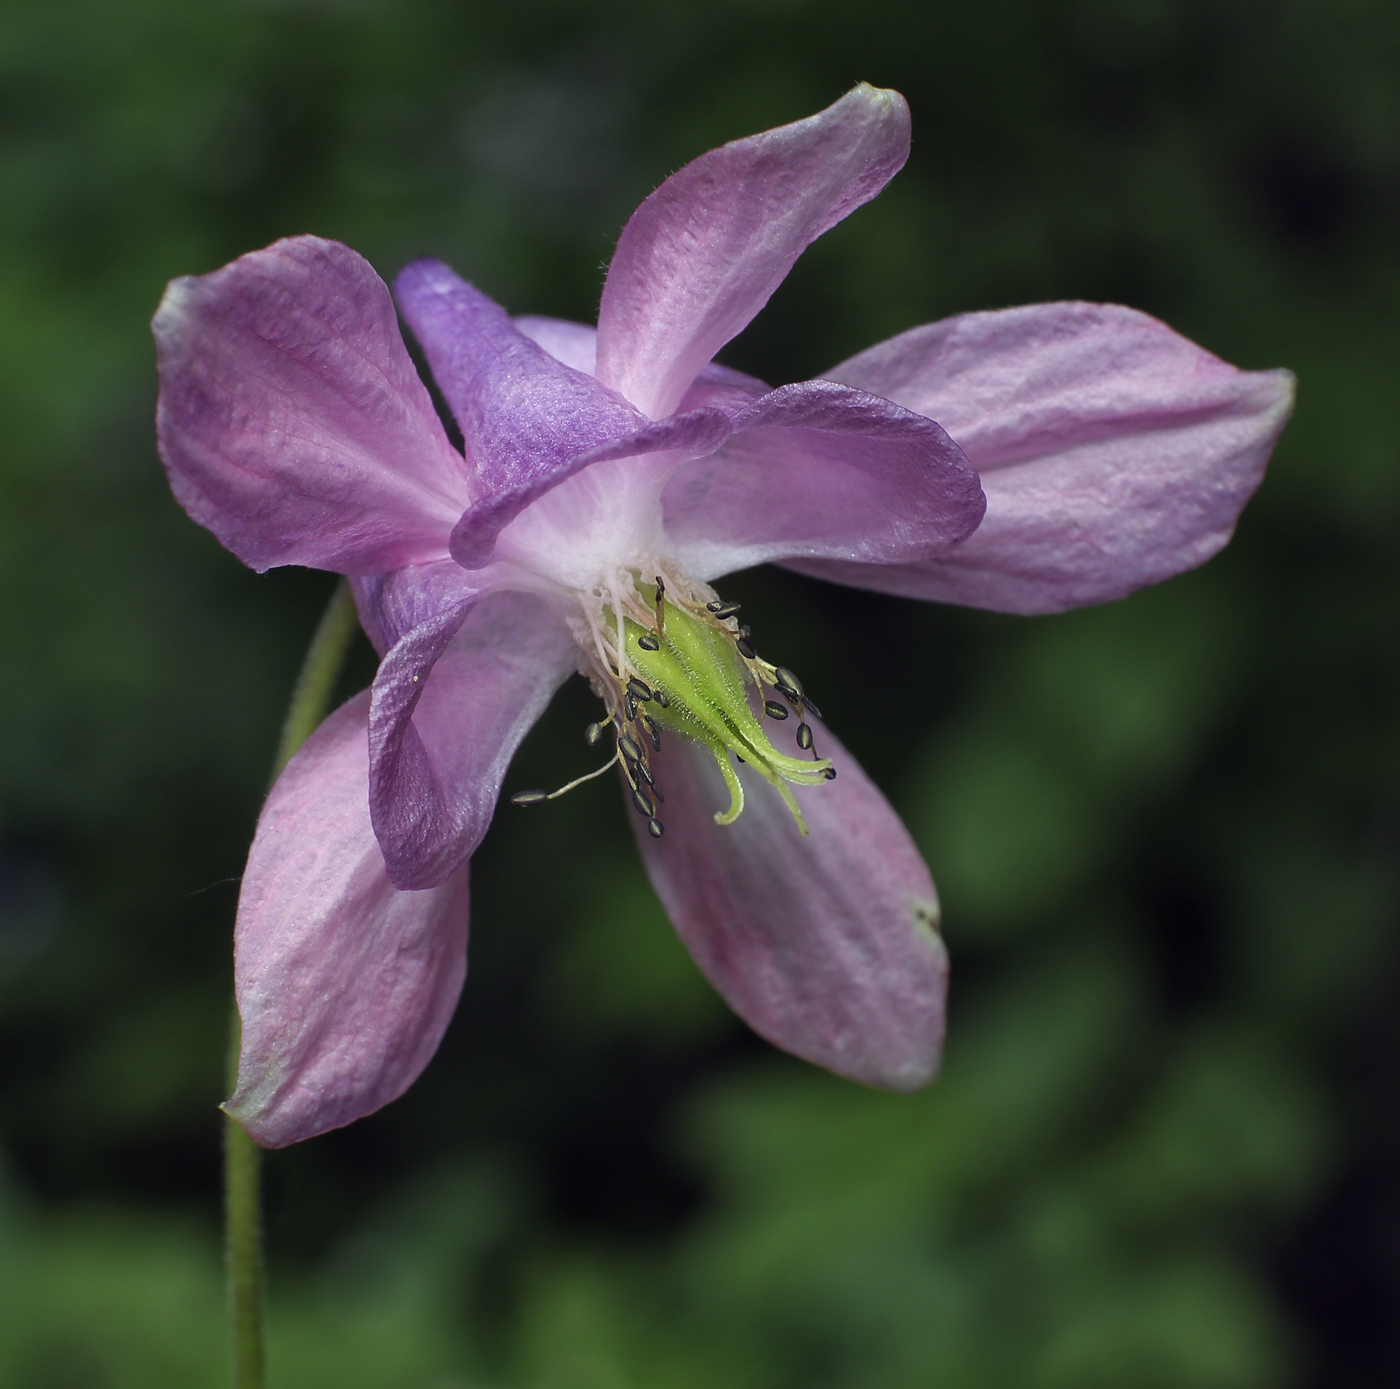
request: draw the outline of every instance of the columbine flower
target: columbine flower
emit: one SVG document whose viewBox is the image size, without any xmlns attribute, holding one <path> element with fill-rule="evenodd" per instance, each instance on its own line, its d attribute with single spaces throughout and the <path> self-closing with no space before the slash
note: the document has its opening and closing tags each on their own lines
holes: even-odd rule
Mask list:
<svg viewBox="0 0 1400 1389">
<path fill-rule="evenodd" d="M 811 381 L 773 390 L 710 359 L 753 318 L 810 241 L 876 194 L 907 157 L 908 111 L 900 95 L 861 85 L 818 116 L 710 151 L 666 181 L 628 221 L 607 274 L 597 330 L 543 318 L 514 319 L 439 262 L 411 264 L 396 281 L 397 300 L 465 437 L 465 457 L 451 445 L 403 345 L 389 291 L 363 258 L 339 243 L 297 236 L 170 287 L 157 314 L 160 452 L 181 505 L 251 567 L 301 563 L 351 575 L 362 622 L 383 659 L 372 688 L 329 717 L 285 770 L 266 802 L 243 881 L 235 967 L 244 1032 L 238 1087 L 227 1108 L 261 1144 L 279 1146 L 349 1122 L 403 1093 L 436 1049 L 466 976 L 467 861 L 486 830 L 512 753 L 562 681 L 579 669 L 603 702 L 589 741 L 612 743 L 648 872 L 678 932 L 724 998 L 764 1037 L 845 1076 L 902 1091 L 925 1084 L 938 1065 L 947 974 L 934 883 L 889 805 L 823 725 L 797 676 L 765 659 L 713 580 L 764 560 L 866 588 L 1026 614 L 1109 600 L 1203 562 L 1226 542 L 1292 406 L 1289 374 L 1239 372 L 1140 312 L 1069 302 L 962 316 L 906 332 Z"/>
</svg>

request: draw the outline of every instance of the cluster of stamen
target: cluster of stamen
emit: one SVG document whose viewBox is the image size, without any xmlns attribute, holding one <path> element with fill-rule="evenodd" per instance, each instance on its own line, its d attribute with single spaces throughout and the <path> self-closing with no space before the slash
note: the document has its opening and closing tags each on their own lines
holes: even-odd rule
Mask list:
<svg viewBox="0 0 1400 1389">
<path fill-rule="evenodd" d="M 698 625 L 731 641 L 746 683 L 757 686 L 762 696 L 760 717 L 780 723 L 796 716 L 796 745 L 819 765 L 804 773 L 792 759 L 776 754 L 762 734 L 743 744 L 749 751 L 765 749 L 763 771 L 782 793 L 804 834 L 805 826 L 788 790 L 776 777 L 808 783 L 814 778 L 834 779 L 835 769 L 818 758 L 808 714 L 821 715 L 792 671 L 759 658 L 749 627 L 738 622 L 739 604 L 717 599 L 709 589 L 686 592 L 673 580 L 669 589 L 663 575 L 654 576 L 654 592 L 631 576 L 599 593 L 601 616 L 587 610 L 587 626 L 595 656 L 588 669 L 595 689 L 607 706 L 607 716 L 584 730 L 588 746 L 597 746 L 611 730 L 615 745 L 614 755 L 605 765 L 550 794 L 536 790 L 517 792 L 511 802 L 522 807 L 550 801 L 619 764 L 628 783 L 633 806 L 646 820 L 649 835 L 659 839 L 665 831 L 656 809 L 665 802 L 650 766 L 650 752 L 660 751 L 662 728 L 656 715 L 672 708 L 672 695 L 655 678 L 645 679 L 637 664 L 650 665 L 643 653 L 664 653 L 667 646 L 666 611 L 668 603 L 691 621 L 684 629 L 693 634 Z M 727 815 L 715 815 L 719 823 L 731 823 L 744 799 L 730 770 L 725 773 L 736 801 Z M 662 676 L 675 684 L 677 666 L 660 666 Z M 688 733 L 696 727 L 672 716 L 672 725 Z M 740 763 L 746 760 L 729 741 L 728 749 Z M 774 774 L 774 757 L 788 769 Z M 681 660 L 683 647 L 672 652 Z"/>
<path fill-rule="evenodd" d="M 746 663 L 760 689 L 767 685 L 776 690 L 786 703 L 764 697 L 763 710 L 766 717 L 775 721 L 785 721 L 792 712 L 799 718 L 795 741 L 802 752 L 810 751 L 817 760 L 812 729 L 806 721 L 807 711 L 820 718 L 820 711 L 806 694 L 798 677 L 788 668 L 771 664 L 759 658 L 751 638 L 751 628 L 738 622 L 739 603 L 715 601 L 706 604 L 706 611 L 714 620 L 719 629 L 733 637 L 736 650 Z M 835 768 L 826 768 L 824 775 L 829 779 L 835 779 Z"/>
</svg>

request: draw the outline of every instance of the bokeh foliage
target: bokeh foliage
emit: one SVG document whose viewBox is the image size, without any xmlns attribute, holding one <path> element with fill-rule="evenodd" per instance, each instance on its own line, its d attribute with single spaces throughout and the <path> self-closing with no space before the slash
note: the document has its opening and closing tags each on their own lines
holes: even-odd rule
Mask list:
<svg viewBox="0 0 1400 1389">
<path fill-rule="evenodd" d="M 806 378 L 882 336 L 956 311 L 1060 297 L 1121 300 L 1155 313 L 1233 362 L 1299 372 L 1299 411 L 1230 551 L 1202 571 L 1106 608 L 1031 622 L 876 598 L 762 570 L 729 581 L 767 650 L 794 667 L 911 824 L 941 884 L 956 981 L 945 1079 L 913 1100 L 865 1092 L 769 1051 L 727 1016 L 676 944 L 637 867 L 618 800 L 604 784 L 495 827 L 476 861 L 472 982 L 442 1053 L 412 1093 L 378 1117 L 270 1160 L 274 1384 L 341 1388 L 706 1389 L 1002 1389 L 1358 1389 L 1400 1381 L 1396 1096 L 1397 528 L 1400 504 L 1400 11 L 1386 0 L 897 0 L 870 10 L 831 0 L 523 0 L 512 6 L 445 0 L 8 0 L 0 14 L 0 485 L 5 741 L 0 750 L 0 1381 L 17 1389 L 153 1389 L 225 1383 L 217 1247 L 217 1100 L 234 888 L 298 656 L 329 590 L 323 575 L 247 573 L 173 506 L 153 456 L 149 317 L 164 283 L 295 231 L 345 238 L 387 274 L 417 255 L 439 254 L 513 309 L 590 319 L 613 236 L 640 195 L 704 147 L 815 111 L 860 77 L 905 91 L 917 122 L 912 163 L 883 196 L 817 245 L 727 359 L 772 381 Z M 570 687 L 523 751 L 513 786 L 560 782 L 586 768 L 587 692 Z M 362 647 L 346 690 L 372 671 Z"/>
</svg>

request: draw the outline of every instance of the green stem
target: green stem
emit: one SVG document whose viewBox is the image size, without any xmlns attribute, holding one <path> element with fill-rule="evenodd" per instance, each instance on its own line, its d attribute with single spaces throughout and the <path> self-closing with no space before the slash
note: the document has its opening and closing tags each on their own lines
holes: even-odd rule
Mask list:
<svg viewBox="0 0 1400 1389">
<path fill-rule="evenodd" d="M 234 1389 L 265 1389 L 265 1364 L 263 1317 L 264 1258 L 260 1192 L 260 1149 L 234 1120 L 224 1117 L 226 1261 L 232 1337 Z M 325 714 L 356 625 L 356 613 L 348 583 L 340 580 L 310 644 L 288 708 L 273 769 L 274 780 Z M 240 1019 L 235 1005 L 231 1019 L 227 1082 L 230 1095 L 236 1087 L 241 1035 Z"/>
</svg>

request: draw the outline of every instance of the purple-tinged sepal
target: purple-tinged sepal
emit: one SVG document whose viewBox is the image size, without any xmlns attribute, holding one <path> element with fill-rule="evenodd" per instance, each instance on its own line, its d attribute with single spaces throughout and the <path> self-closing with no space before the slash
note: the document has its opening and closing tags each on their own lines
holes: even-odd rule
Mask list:
<svg viewBox="0 0 1400 1389">
<path fill-rule="evenodd" d="M 468 888 L 465 866 L 429 892 L 400 892 L 390 884 L 369 818 L 367 726 L 369 695 L 366 691 L 327 719 L 285 768 L 264 807 L 243 879 L 235 935 L 235 979 L 242 1030 L 238 1085 L 224 1108 L 263 1146 L 280 1147 L 347 1124 L 393 1100 L 415 1080 L 435 1051 L 458 999 L 466 971 Z"/>
<path fill-rule="evenodd" d="M 909 112 L 900 94 L 861 83 L 824 111 L 805 119 L 710 150 L 671 176 L 640 205 L 624 229 L 609 268 L 599 313 L 596 376 L 654 419 L 674 412 L 699 371 L 757 314 L 809 244 L 880 191 L 906 161 L 909 145 Z"/>
<path fill-rule="evenodd" d="M 832 369 L 833 378 L 882 395 L 941 422 L 981 473 L 988 511 L 980 528 L 952 553 L 919 563 L 870 564 L 799 558 L 792 567 L 826 578 L 892 593 L 1018 613 L 1045 613 L 1111 600 L 1204 563 L 1227 543 L 1243 507 L 1262 479 L 1269 455 L 1293 408 L 1294 378 L 1288 371 L 1244 371 L 1232 366 L 1145 314 L 1122 306 L 1066 302 L 963 315 L 902 333 Z"/>
<path fill-rule="evenodd" d="M 944 1026 L 948 965 L 939 927 L 939 903 L 929 872 L 898 817 L 852 757 L 818 724 L 814 736 L 836 774 L 829 784 L 793 788 L 809 832 L 804 836 L 780 795 L 747 764 L 733 769 L 746 791 L 744 812 L 729 826 L 715 822 L 727 796 L 725 781 L 707 749 L 682 738 L 667 739 L 653 760 L 654 776 L 665 789 L 666 833 L 655 838 L 638 822 L 636 835 L 651 880 L 681 938 L 714 986 L 755 1031 L 783 1049 L 857 1081 L 902 1092 L 920 1088 L 938 1072 Z"/>
<path fill-rule="evenodd" d="M 401 338 L 389 290 L 363 257 L 340 243 L 304 235 L 279 241 L 207 275 L 172 280 L 153 321 L 160 380 L 157 420 L 159 449 L 173 492 L 189 514 L 253 569 L 298 563 L 348 574 L 371 574 L 445 557 L 451 528 L 476 494 L 461 455 L 452 448 Z"/>
</svg>

